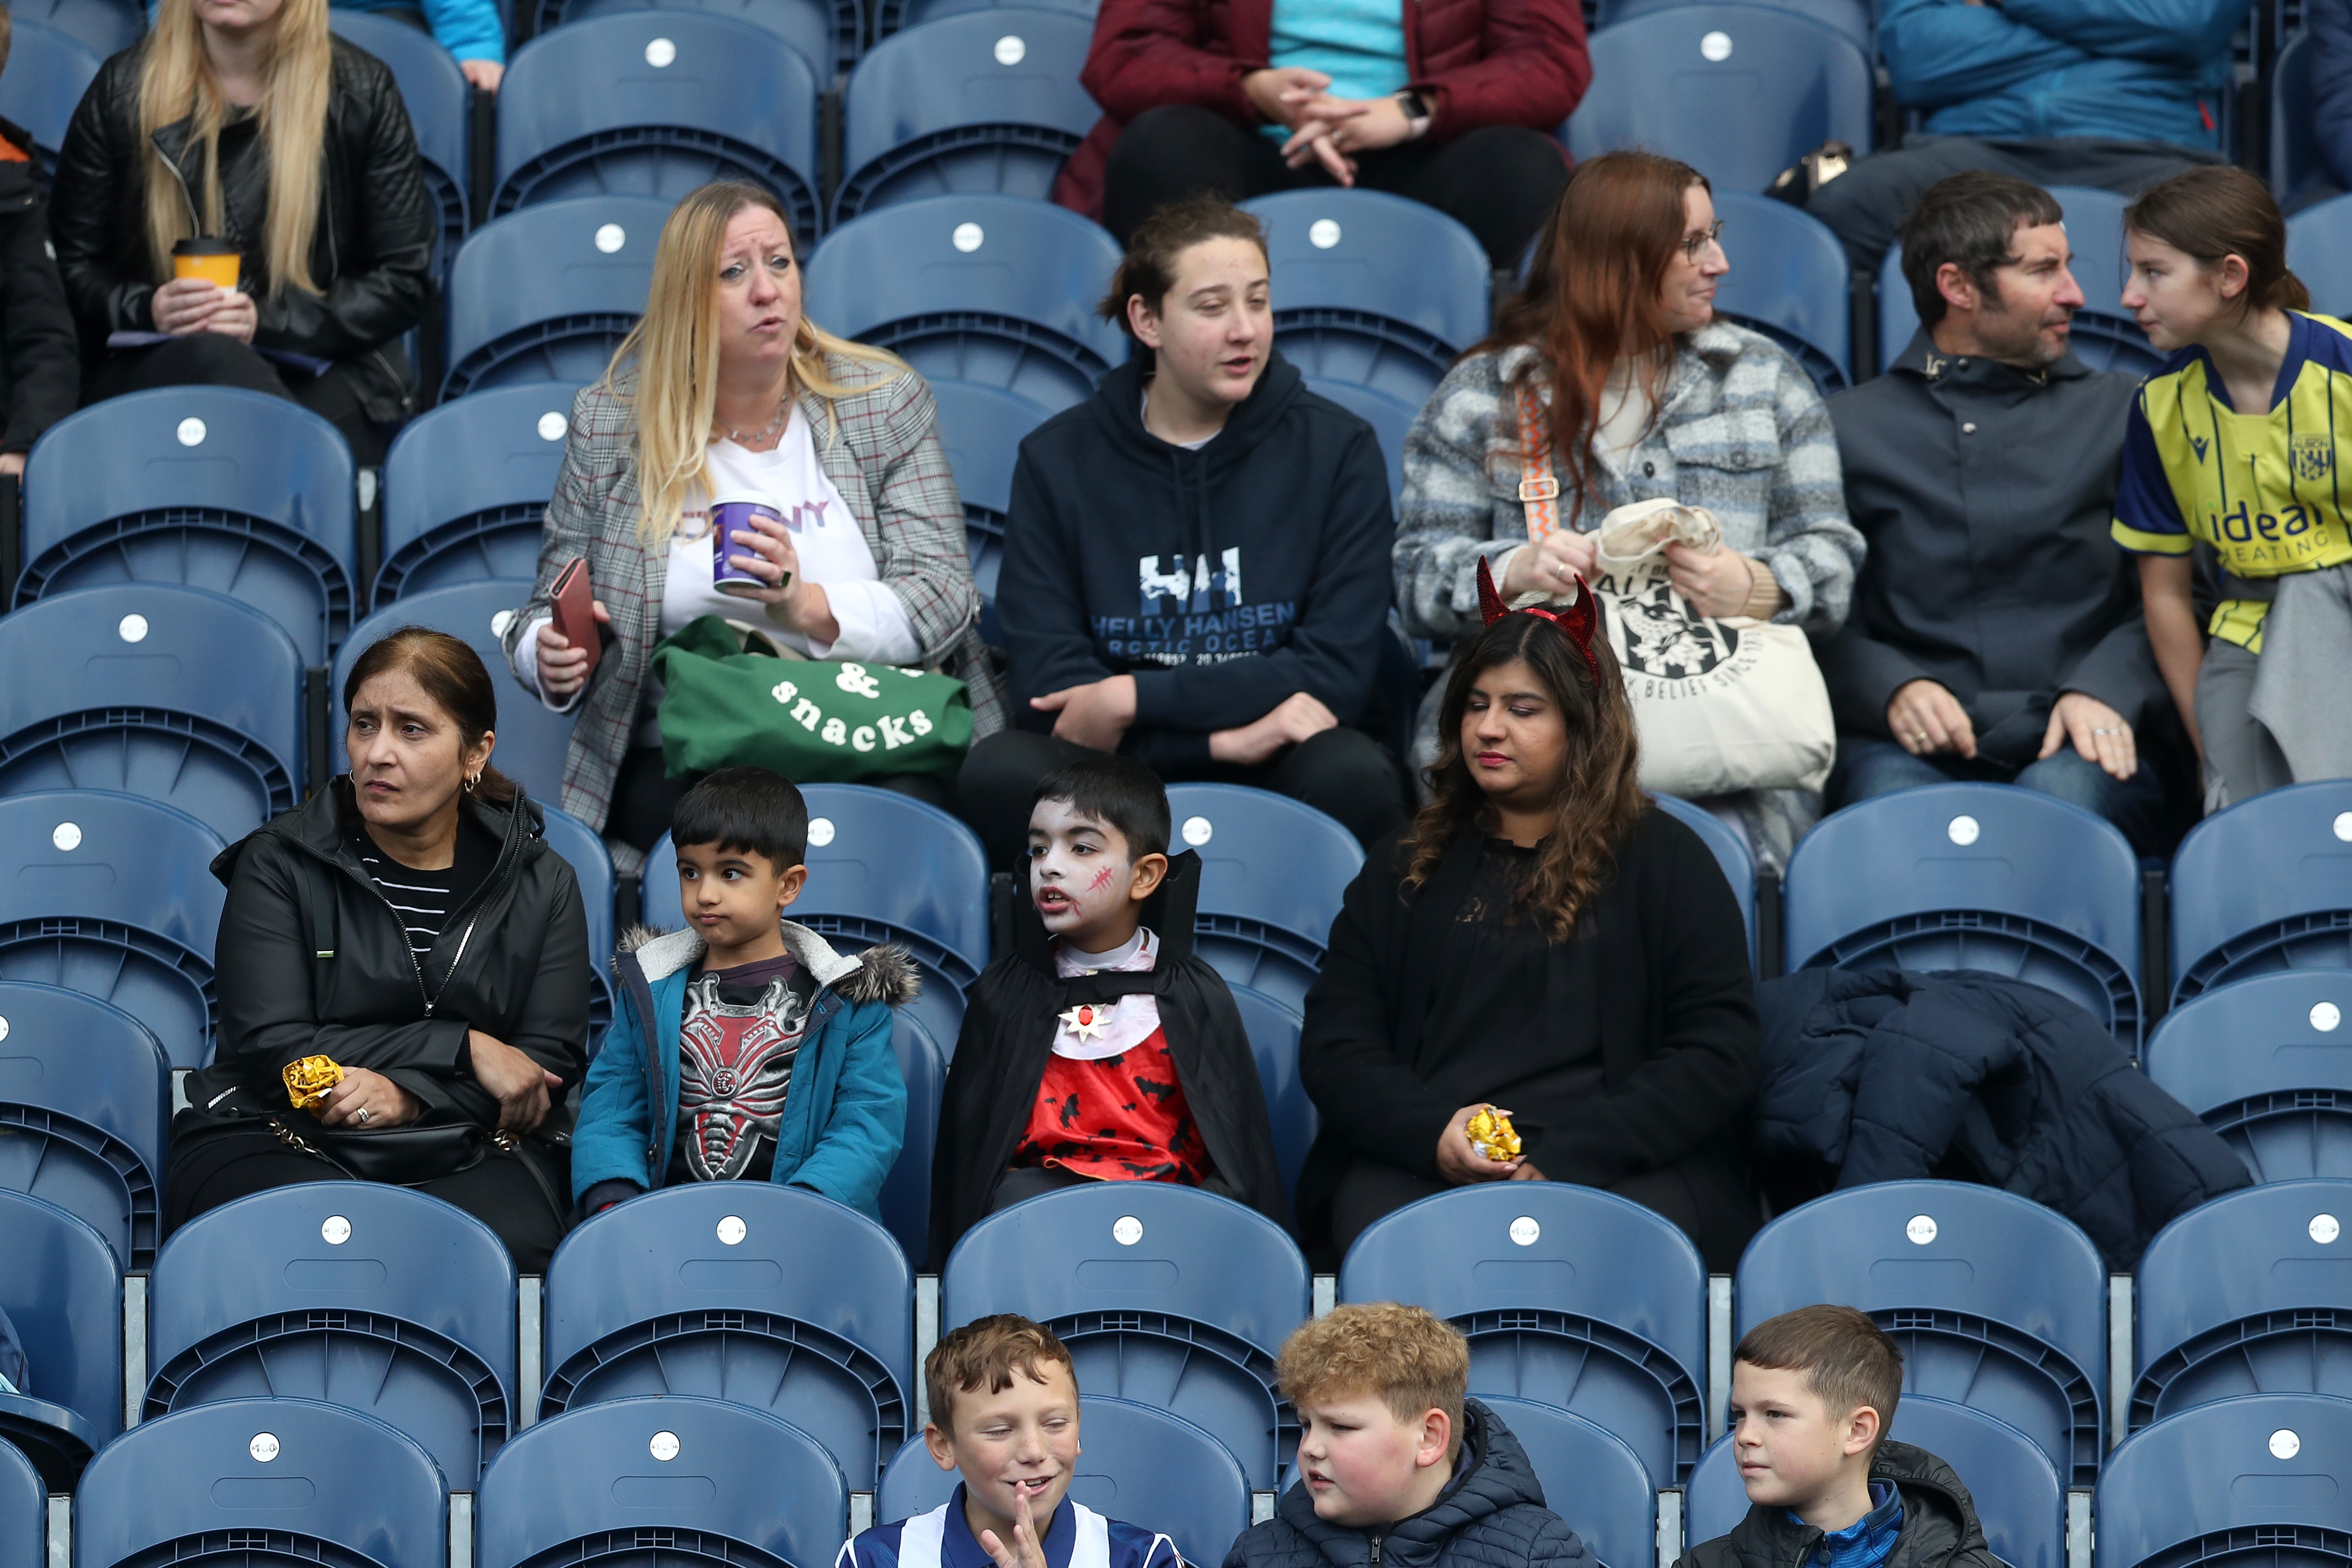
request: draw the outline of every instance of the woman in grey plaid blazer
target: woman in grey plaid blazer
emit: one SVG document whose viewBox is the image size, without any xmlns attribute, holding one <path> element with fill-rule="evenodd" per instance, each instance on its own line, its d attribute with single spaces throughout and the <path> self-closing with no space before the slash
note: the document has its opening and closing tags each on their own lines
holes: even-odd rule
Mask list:
<svg viewBox="0 0 2352 1568">
<path fill-rule="evenodd" d="M 759 538 L 736 537 L 734 560 L 758 580 L 731 618 L 759 620 L 816 656 L 923 663 L 968 683 L 978 737 L 1004 727 L 1003 690 L 977 630 L 979 598 L 969 567 L 961 501 L 939 437 L 934 399 L 921 377 L 888 355 L 831 337 L 805 321 L 787 219 L 771 195 L 748 185 L 713 184 L 688 195 L 670 216 L 659 242 L 646 314 L 604 378 L 577 395 L 531 598 L 511 619 L 503 640 L 519 681 L 559 711 L 581 702 L 585 650 L 572 648 L 550 623 L 549 590 L 566 562 L 584 556 L 607 638 L 572 735 L 560 805 L 604 834 L 625 877 L 663 831 L 681 785 L 664 778 L 647 675 L 651 647 L 713 602 L 671 573 L 681 507 L 699 507 L 724 477 L 705 454 L 740 464 L 810 444 L 823 478 L 848 510 L 871 558 L 871 580 L 857 572 L 813 583 L 796 568 L 811 536 L 765 523 Z M 949 805 L 947 780 L 879 781 Z"/>
</svg>

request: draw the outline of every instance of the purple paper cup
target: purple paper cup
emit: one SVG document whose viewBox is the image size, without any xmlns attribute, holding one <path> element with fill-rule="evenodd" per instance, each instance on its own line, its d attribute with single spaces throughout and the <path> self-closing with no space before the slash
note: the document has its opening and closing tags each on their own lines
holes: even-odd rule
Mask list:
<svg viewBox="0 0 2352 1568">
<path fill-rule="evenodd" d="M 778 505 L 767 496 L 736 491 L 717 498 L 710 503 L 708 513 L 712 528 L 714 587 L 724 588 L 735 584 L 761 589 L 769 585 L 761 579 L 734 565 L 729 558 L 734 553 L 753 553 L 732 539 L 735 532 L 757 532 L 752 518 L 761 515 L 780 524 L 785 520 Z"/>
</svg>

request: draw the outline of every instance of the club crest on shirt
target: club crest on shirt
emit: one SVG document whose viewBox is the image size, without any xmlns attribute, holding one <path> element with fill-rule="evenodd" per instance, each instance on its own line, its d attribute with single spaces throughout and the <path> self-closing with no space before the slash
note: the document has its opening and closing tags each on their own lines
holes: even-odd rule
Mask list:
<svg viewBox="0 0 2352 1568">
<path fill-rule="evenodd" d="M 2290 446 L 2290 469 L 2296 481 L 2315 481 L 2326 479 L 2336 468 L 2336 454 L 2333 443 L 2325 436 L 2294 437 Z"/>
</svg>

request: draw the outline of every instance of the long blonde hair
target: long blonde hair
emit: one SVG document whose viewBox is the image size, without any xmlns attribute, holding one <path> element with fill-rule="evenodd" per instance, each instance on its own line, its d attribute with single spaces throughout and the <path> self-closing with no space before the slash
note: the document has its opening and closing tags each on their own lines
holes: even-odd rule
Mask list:
<svg viewBox="0 0 2352 1568">
<path fill-rule="evenodd" d="M 224 213 L 217 153 L 219 132 L 229 108 L 213 74 L 191 0 L 161 0 L 145 47 L 138 81 L 138 125 L 145 174 L 146 229 L 152 270 L 159 282 L 171 277 L 174 242 L 199 233 L 223 234 Z M 289 286 L 315 295 L 321 291 L 310 270 L 310 253 L 318 224 L 328 111 L 333 76 L 328 0 L 283 0 L 266 67 L 267 87 L 257 107 L 260 144 L 268 163 L 268 205 L 262 258 L 273 299 Z M 184 120 L 194 121 L 190 145 L 202 149 L 202 190 L 185 193 L 180 177 L 154 145 L 154 133 Z"/>
<path fill-rule="evenodd" d="M 714 426 L 718 384 L 719 262 L 727 226 L 745 208 L 757 205 L 774 213 L 791 233 L 792 218 L 775 195 L 745 182 L 718 182 L 699 187 L 680 200 L 668 217 L 658 241 L 646 312 L 616 351 L 604 380 L 608 388 L 620 382 L 625 365 L 635 368 L 634 426 L 643 507 L 638 533 L 647 548 L 662 547 L 676 526 L 688 491 L 706 479 L 706 449 Z M 885 351 L 841 339 L 817 328 L 803 312 L 793 342 L 791 365 L 794 384 L 827 399 L 858 394 L 911 373 L 903 361 Z M 838 384 L 825 372 L 828 353 L 869 362 L 891 371 L 877 383 Z"/>
</svg>

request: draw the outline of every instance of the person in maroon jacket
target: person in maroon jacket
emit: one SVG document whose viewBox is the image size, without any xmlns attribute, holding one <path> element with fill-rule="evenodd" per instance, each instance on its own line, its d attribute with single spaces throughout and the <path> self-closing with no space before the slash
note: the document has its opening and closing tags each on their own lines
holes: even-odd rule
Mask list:
<svg viewBox="0 0 2352 1568">
<path fill-rule="evenodd" d="M 1567 181 L 1568 160 L 1551 132 L 1570 115 L 1591 74 L 1579 0 L 1103 0 L 1082 82 L 1108 112 L 1060 175 L 1053 195 L 1059 204 L 1103 222 L 1123 244 L 1148 214 L 1168 202 L 1213 192 L 1237 200 L 1294 186 L 1334 183 L 1383 190 L 1433 205 L 1465 224 L 1498 268 L 1511 269 Z"/>
</svg>

